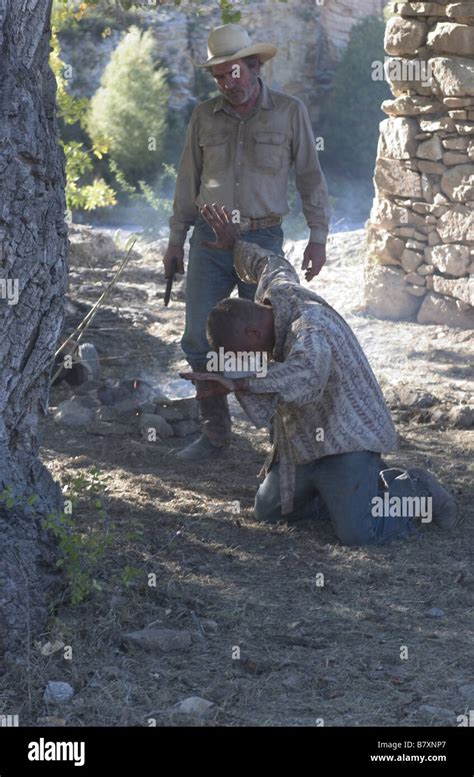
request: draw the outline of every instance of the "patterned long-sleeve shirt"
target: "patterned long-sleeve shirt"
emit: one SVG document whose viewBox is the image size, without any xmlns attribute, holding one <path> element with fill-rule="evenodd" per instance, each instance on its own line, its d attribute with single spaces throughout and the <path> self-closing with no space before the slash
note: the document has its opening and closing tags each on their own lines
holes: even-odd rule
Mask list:
<svg viewBox="0 0 474 777">
<path fill-rule="evenodd" d="M 231 212 L 239 211 L 241 218 L 282 217 L 289 212 L 287 197 L 290 167 L 294 164 L 296 184 L 302 200 L 302 208 L 309 227 L 311 241 L 324 244 L 327 238 L 330 208 L 326 181 L 320 165 L 314 136 L 307 110 L 303 102 L 297 98 L 270 88 L 260 79 L 261 88 L 257 104 L 251 114 L 244 118 L 235 113 L 222 95 L 210 99 L 196 107 L 189 122 L 184 148 L 179 165 L 172 216 L 170 220 L 170 243 L 183 245 L 189 228 L 195 223 L 199 208 L 217 201 Z"/>
<path fill-rule="evenodd" d="M 272 254 L 256 245 L 239 240 L 234 249 L 234 262 L 237 273 L 244 282 L 258 283 L 255 301 L 271 303 L 274 317 L 275 343 L 265 378 L 261 376 L 249 378 L 247 391 L 236 392 L 236 398 L 257 427 L 274 425 L 274 445 L 264 465 L 265 472 L 278 455 L 282 513 L 292 512 L 295 483 L 295 466 L 330 455 L 366 450 L 383 453 L 398 448 L 397 434 L 380 388 L 359 342 L 346 321 L 319 295 L 300 285 L 297 273 L 284 257 Z"/>
</svg>

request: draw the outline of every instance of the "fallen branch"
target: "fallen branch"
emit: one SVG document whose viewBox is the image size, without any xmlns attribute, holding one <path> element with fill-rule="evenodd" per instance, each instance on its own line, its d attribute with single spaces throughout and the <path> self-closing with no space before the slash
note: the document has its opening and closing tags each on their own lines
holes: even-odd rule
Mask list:
<svg viewBox="0 0 474 777">
<path fill-rule="evenodd" d="M 56 352 L 54 356 L 55 360 L 59 356 L 71 341 L 75 341 L 69 355 L 73 355 L 77 349 L 82 337 L 95 317 L 96 313 L 123 271 L 130 258 L 136 239 L 134 239 L 129 248 L 126 255 L 108 285 L 104 291 L 72 333 L 64 342 Z M 57 370 L 50 381 L 50 385 L 53 384 L 63 369 L 62 364 Z"/>
</svg>

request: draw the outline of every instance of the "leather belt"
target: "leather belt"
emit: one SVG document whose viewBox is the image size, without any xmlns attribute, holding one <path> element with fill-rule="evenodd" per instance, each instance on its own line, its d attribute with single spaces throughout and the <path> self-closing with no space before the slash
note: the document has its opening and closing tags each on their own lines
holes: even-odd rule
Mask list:
<svg viewBox="0 0 474 777">
<path fill-rule="evenodd" d="M 282 217 L 272 216 L 268 217 L 264 217 L 254 219 L 242 217 L 238 226 L 241 233 L 278 226 L 282 223 Z"/>
</svg>

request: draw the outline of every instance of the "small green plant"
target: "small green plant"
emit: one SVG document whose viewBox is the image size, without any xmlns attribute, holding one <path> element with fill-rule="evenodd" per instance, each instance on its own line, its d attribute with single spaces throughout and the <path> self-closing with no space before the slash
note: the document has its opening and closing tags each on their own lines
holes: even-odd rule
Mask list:
<svg viewBox="0 0 474 777">
<path fill-rule="evenodd" d="M 113 539 L 114 526 L 110 521 L 104 501 L 104 495 L 107 489 L 105 477 L 97 467 L 79 474 L 63 489 L 65 495 L 64 510 L 60 512 L 50 512 L 41 522 L 42 528 L 49 532 L 57 540 L 61 555 L 55 564 L 64 570 L 70 589 L 70 600 L 73 605 L 77 605 L 94 591 L 101 591 L 104 587 L 104 581 L 100 579 L 101 562 Z M 11 486 L 6 486 L 0 494 L 0 501 L 8 510 L 19 506 L 25 513 L 34 515 L 36 511 L 35 506 L 39 499 L 38 495 L 32 495 L 26 498 L 15 494 Z M 73 515 L 75 509 L 79 502 L 90 510 L 94 516 L 88 532 L 79 529 Z M 127 564 L 118 576 L 118 581 L 125 586 L 129 585 L 143 572 Z"/>
</svg>

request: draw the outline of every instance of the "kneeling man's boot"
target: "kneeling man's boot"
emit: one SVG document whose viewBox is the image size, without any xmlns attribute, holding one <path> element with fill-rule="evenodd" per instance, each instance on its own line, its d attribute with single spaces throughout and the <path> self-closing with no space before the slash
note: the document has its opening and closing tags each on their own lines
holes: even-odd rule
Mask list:
<svg viewBox="0 0 474 777">
<path fill-rule="evenodd" d="M 456 527 L 459 521 L 459 515 L 458 506 L 453 495 L 442 486 L 434 475 L 428 471 L 421 468 L 411 468 L 406 471 L 411 479 L 416 480 L 427 490 L 432 499 L 432 515 L 433 521 L 442 531 L 450 531 Z"/>
</svg>

